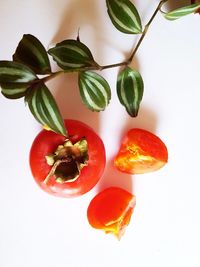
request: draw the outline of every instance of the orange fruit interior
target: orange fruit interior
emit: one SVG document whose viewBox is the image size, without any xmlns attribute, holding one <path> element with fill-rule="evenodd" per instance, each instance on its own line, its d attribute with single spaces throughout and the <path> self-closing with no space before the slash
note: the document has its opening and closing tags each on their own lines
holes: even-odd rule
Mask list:
<svg viewBox="0 0 200 267">
<path fill-rule="evenodd" d="M 131 129 L 127 134 L 123 141 L 119 151 L 114 161 L 114 164 L 116 168 L 123 172 L 126 172 L 132 174 L 137 174 L 149 172 L 157 170 L 164 166 L 168 160 L 168 153 L 167 149 L 165 145 L 160 138 L 153 134 L 145 130 L 135 128 L 137 129 Z"/>
</svg>

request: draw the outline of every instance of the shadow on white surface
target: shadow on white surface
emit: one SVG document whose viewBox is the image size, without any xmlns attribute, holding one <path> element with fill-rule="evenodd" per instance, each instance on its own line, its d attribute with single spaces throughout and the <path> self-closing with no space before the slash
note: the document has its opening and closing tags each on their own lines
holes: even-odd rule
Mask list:
<svg viewBox="0 0 200 267">
<path fill-rule="evenodd" d="M 127 119 L 123 126 L 122 130 L 120 134 L 120 140 L 121 142 L 123 138 L 126 134 L 131 128 L 141 128 L 156 134 L 157 124 L 157 118 L 156 113 L 153 112 L 149 107 L 141 106 L 139 112 L 138 116 L 135 118 L 134 118 L 127 116 Z"/>
<path fill-rule="evenodd" d="M 64 10 L 60 25 L 58 27 L 58 31 L 55 35 L 52 41 L 54 43 L 59 42 L 66 38 L 67 36 L 67 38 L 75 33 L 76 35 L 78 32 L 79 27 L 83 27 L 86 25 L 92 25 L 93 30 L 96 35 L 98 35 L 98 36 L 97 40 L 102 33 L 101 30 L 100 32 L 102 23 L 100 22 L 101 13 L 99 9 L 99 5 L 97 1 L 89 0 L 74 0 L 70 2 L 70 6 L 66 1 L 66 9 Z"/>
<path fill-rule="evenodd" d="M 114 186 L 122 188 L 130 192 L 130 193 L 134 193 L 134 185 L 133 180 L 134 180 L 132 176 L 128 174 L 123 173 L 117 170 L 113 165 L 114 159 L 109 160 L 111 161 L 107 161 L 107 165 L 103 176 L 97 186 L 99 192 L 109 187 L 113 187 Z"/>
</svg>

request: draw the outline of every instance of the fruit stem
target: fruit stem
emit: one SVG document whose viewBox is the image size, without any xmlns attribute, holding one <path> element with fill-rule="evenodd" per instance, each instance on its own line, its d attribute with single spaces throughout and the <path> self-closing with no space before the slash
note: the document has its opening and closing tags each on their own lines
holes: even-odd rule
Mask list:
<svg viewBox="0 0 200 267">
<path fill-rule="evenodd" d="M 79 177 L 81 169 L 87 166 L 88 157 L 88 149 L 87 140 L 84 138 L 73 144 L 68 138 L 63 145 L 59 145 L 55 151 L 51 154 L 46 156 L 46 161 L 48 165 L 52 166 L 52 167 L 43 182 L 45 184 L 47 184 L 50 178 L 54 175 L 55 175 L 55 180 L 60 183 L 67 182 L 73 182 Z M 64 168 L 63 164 L 64 162 L 65 166 Z"/>
<path fill-rule="evenodd" d="M 55 172 L 57 167 L 64 161 L 62 160 L 57 160 L 54 164 L 49 173 L 43 182 L 45 184 L 47 184 L 51 176 L 54 175 Z M 66 163 L 66 160 L 65 161 Z"/>
</svg>

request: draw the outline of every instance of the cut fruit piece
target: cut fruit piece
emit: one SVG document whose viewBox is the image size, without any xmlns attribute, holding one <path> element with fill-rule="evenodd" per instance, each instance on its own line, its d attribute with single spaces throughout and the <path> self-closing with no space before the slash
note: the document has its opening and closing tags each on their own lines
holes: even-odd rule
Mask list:
<svg viewBox="0 0 200 267">
<path fill-rule="evenodd" d="M 152 133 L 142 129 L 135 128 L 130 130 L 124 138 L 119 151 L 115 158 L 114 163 L 115 167 L 120 171 L 132 174 L 140 174 L 157 170 L 164 166 L 168 160 L 168 152 L 166 146 L 160 138 Z"/>
<path fill-rule="evenodd" d="M 125 190 L 117 187 L 110 187 L 101 192 L 94 197 L 90 203 L 87 212 L 88 221 L 93 228 L 100 229 L 107 233 L 111 233 L 115 235 L 119 240 L 124 233 L 126 227 L 129 223 L 135 206 L 135 198 L 132 194 Z"/>
</svg>

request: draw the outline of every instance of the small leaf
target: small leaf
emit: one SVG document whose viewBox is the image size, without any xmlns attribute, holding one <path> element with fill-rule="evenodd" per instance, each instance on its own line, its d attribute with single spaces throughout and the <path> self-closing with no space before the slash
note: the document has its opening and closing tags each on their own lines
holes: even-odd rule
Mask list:
<svg viewBox="0 0 200 267">
<path fill-rule="evenodd" d="M 31 69 L 24 65 L 20 63 L 11 61 L 0 61 L 0 84 L 3 83 L 28 83 L 32 81 L 37 79 L 37 77 L 33 71 Z"/>
<path fill-rule="evenodd" d="M 42 125 L 46 127 L 47 126 L 53 131 L 59 134 L 61 134 L 65 136 L 67 135 L 63 120 L 57 105 L 51 93 L 47 87 L 42 83 L 38 83 L 30 89 L 28 94 L 27 94 L 25 99 L 28 104 L 29 108 L 36 120 L 38 120 Z"/>
<path fill-rule="evenodd" d="M 25 96 L 27 90 L 30 85 L 31 84 L 25 83 L 1 83 L 1 92 L 6 98 L 13 99 L 17 99 Z"/>
<path fill-rule="evenodd" d="M 117 82 L 117 91 L 118 97 L 121 103 L 125 107 L 127 111 L 130 116 L 135 117 L 137 116 L 141 100 L 142 100 L 144 87 L 143 81 L 141 76 L 139 72 L 129 67 L 127 67 L 119 74 Z"/>
<path fill-rule="evenodd" d="M 0 82 L 1 92 L 6 98 L 13 99 L 21 98 L 21 97 L 25 96 L 27 90 L 30 86 L 33 81 L 37 80 L 37 77 L 33 71 L 24 65 L 23 64 L 11 61 L 0 61 Z"/>
<path fill-rule="evenodd" d="M 84 103 L 90 110 L 95 111 L 100 111 L 104 110 L 107 105 L 108 105 L 111 98 L 111 91 L 109 86 L 107 82 L 103 77 L 98 74 L 94 72 L 88 71 L 84 72 L 80 72 L 79 77 L 79 84 L 80 94 Z"/>
<path fill-rule="evenodd" d="M 124 33 L 133 34 L 137 34 L 142 32 L 142 26 L 140 16 L 135 6 L 128 0 L 106 0 L 108 12 L 110 18 L 115 27 L 120 31 Z"/>
<path fill-rule="evenodd" d="M 191 5 L 176 9 L 170 12 L 164 14 L 166 15 L 164 15 L 166 19 L 171 20 L 175 20 L 187 15 L 189 15 L 189 14 L 197 12 L 200 8 L 200 2 L 192 5 Z"/>
<path fill-rule="evenodd" d="M 93 57 L 88 47 L 79 41 L 75 40 L 66 40 L 57 44 L 55 47 L 51 48 L 48 52 L 62 69 L 65 70 L 80 70 L 81 68 L 88 67 L 95 67 L 99 65 L 95 62 Z"/>
<path fill-rule="evenodd" d="M 40 74 L 47 74 L 51 72 L 51 69 L 49 60 L 48 55 L 44 47 L 40 41 L 35 37 L 34 36 L 29 34 L 25 34 L 22 39 L 19 43 L 17 48 L 13 56 L 13 60 L 24 64 L 30 67 L 35 73 Z"/>
</svg>

